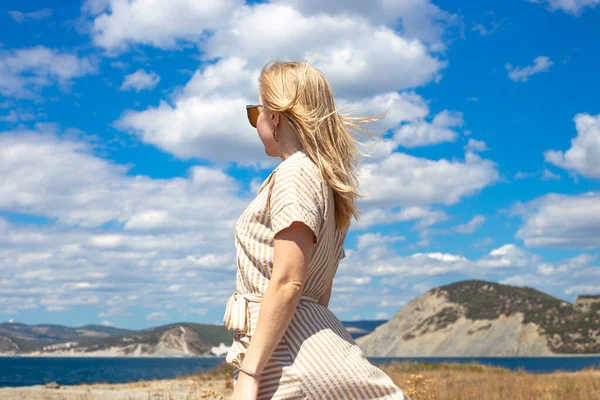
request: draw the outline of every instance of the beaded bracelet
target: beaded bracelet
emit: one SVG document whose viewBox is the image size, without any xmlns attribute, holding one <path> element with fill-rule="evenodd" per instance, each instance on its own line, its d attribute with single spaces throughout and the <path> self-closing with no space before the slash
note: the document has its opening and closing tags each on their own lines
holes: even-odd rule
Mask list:
<svg viewBox="0 0 600 400">
<path fill-rule="evenodd" d="M 249 372 L 245 370 L 240 367 L 239 370 L 247 374 L 248 375 L 253 377 L 257 379 L 260 379 L 261 374 Z"/>
</svg>

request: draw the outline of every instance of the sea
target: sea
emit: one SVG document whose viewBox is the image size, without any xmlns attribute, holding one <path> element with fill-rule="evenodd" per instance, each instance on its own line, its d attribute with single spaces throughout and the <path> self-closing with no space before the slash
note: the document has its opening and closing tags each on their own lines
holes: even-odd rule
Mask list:
<svg viewBox="0 0 600 400">
<path fill-rule="evenodd" d="M 0 387 L 12 387 L 36 385 L 43 385 L 50 382 L 56 382 L 60 385 L 72 385 L 103 382 L 108 383 L 123 383 L 144 380 L 174 378 L 187 375 L 206 372 L 214 368 L 226 359 L 220 357 L 190 358 L 115 357 L 30 357 L 6 356 L 0 358 Z M 591 367 L 600 369 L 600 356 L 579 356 L 577 357 L 527 357 L 523 358 L 505 357 L 473 358 L 391 358 L 371 357 L 367 358 L 373 365 L 384 365 L 394 361 L 408 361 L 413 363 L 434 362 L 454 362 L 465 363 L 472 362 L 487 365 L 504 367 L 513 370 L 519 370 L 536 373 L 545 373 L 557 371 L 576 371 Z"/>
</svg>

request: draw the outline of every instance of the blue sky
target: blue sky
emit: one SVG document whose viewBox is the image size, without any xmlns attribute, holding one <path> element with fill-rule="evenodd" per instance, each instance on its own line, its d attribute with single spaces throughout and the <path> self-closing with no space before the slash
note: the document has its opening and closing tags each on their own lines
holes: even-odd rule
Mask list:
<svg viewBox="0 0 600 400">
<path fill-rule="evenodd" d="M 267 157 L 255 130 L 247 123 L 244 105 L 257 102 L 257 73 L 269 59 L 303 60 L 316 53 L 315 65 L 329 78 L 340 106 L 355 106 L 355 115 L 379 114 L 389 107 L 388 119 L 370 128 L 385 132 L 384 141 L 361 150 L 372 154 L 361 173 L 361 221 L 354 221 L 345 244 L 347 256 L 340 265 L 330 306 L 341 320 L 391 318 L 401 306 L 432 287 L 464 279 L 480 279 L 535 288 L 572 302 L 577 294 L 600 293 L 598 250 L 600 243 L 600 108 L 598 104 L 600 59 L 595 38 L 600 37 L 598 0 L 564 0 L 463 2 L 426 0 L 393 4 L 335 0 L 330 2 L 285 0 L 266 2 L 176 0 L 159 6 L 148 0 L 75 2 L 5 1 L 0 14 L 0 319 L 27 323 L 104 324 L 136 329 L 178 321 L 221 323 L 226 300 L 235 289 L 235 252 L 232 225 L 280 159 Z"/>
</svg>

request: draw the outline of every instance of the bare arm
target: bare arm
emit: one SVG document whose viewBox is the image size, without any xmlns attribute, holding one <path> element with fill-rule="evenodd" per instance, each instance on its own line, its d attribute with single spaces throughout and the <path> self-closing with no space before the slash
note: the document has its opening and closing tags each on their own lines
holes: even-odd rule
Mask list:
<svg viewBox="0 0 600 400">
<path fill-rule="evenodd" d="M 314 235 L 310 228 L 301 222 L 293 222 L 289 227 L 282 230 L 275 236 L 274 245 L 273 272 L 262 301 L 256 327 L 242 364 L 243 369 L 253 372 L 261 373 L 291 322 L 298 303 L 302 294 L 307 275 L 314 242 Z"/>
<path fill-rule="evenodd" d="M 328 307 L 332 291 L 332 287 L 333 283 L 332 281 L 326 292 L 319 298 L 318 303 L 319 304 L 325 307 Z"/>
</svg>

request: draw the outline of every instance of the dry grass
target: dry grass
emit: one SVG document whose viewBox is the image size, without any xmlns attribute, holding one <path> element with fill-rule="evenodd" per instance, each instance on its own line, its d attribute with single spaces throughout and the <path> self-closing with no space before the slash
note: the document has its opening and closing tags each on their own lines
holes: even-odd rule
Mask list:
<svg viewBox="0 0 600 400">
<path fill-rule="evenodd" d="M 549 374 L 536 374 L 474 364 L 450 363 L 428 363 L 395 362 L 379 366 L 388 376 L 414 400 L 586 400 L 600 399 L 600 369 L 592 368 L 574 373 L 566 372 L 557 372 Z M 0 398 L 13 400 L 32 399 L 59 400 L 198 400 L 202 399 L 225 400 L 230 399 L 233 389 L 233 369 L 223 362 L 222 364 L 206 373 L 181 376 L 173 380 L 157 380 L 133 382 L 125 384 L 96 384 L 27 391 L 0 391 Z"/>
<path fill-rule="evenodd" d="M 385 366 L 380 366 L 392 380 L 410 396 L 412 400 L 506 400 L 591 400 L 600 399 L 600 369 L 588 369 L 577 372 L 557 372 L 549 374 L 537 374 L 520 371 L 512 371 L 501 368 L 484 366 L 476 364 L 442 363 L 423 363 L 415 364 L 408 362 L 395 362 Z"/>
</svg>

